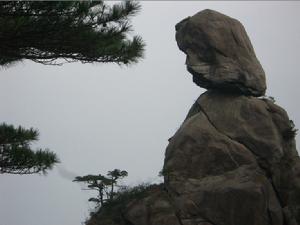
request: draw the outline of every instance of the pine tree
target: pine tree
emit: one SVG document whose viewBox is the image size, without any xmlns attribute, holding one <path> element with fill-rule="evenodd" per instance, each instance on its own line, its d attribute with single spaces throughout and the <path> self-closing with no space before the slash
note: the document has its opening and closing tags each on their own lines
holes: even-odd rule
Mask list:
<svg viewBox="0 0 300 225">
<path fill-rule="evenodd" d="M 47 149 L 38 149 L 37 151 L 33 151 L 30 147 L 30 145 L 33 141 L 37 141 L 39 135 L 38 131 L 32 128 L 26 129 L 20 126 L 17 129 L 13 126 L 4 123 L 0 125 L 0 173 L 21 174 L 26 174 L 41 173 L 46 174 L 47 170 L 52 169 L 53 165 L 59 161 L 55 153 L 52 152 Z"/>
<path fill-rule="evenodd" d="M 111 171 L 108 171 L 107 175 L 109 178 L 109 179 L 111 182 L 110 199 L 113 199 L 114 193 L 114 188 L 118 180 L 124 177 L 128 176 L 128 172 L 124 170 L 122 171 L 119 169 L 115 169 Z"/>
<path fill-rule="evenodd" d="M 108 171 L 107 176 L 104 176 L 100 174 L 98 175 L 92 175 L 78 176 L 72 181 L 75 182 L 80 182 L 87 183 L 88 190 L 95 190 L 99 193 L 98 194 L 97 198 L 90 198 L 89 201 L 95 202 L 99 206 L 103 206 L 106 201 L 113 200 L 114 194 L 115 194 L 114 189 L 114 188 L 117 184 L 118 180 L 127 176 L 128 172 L 124 170 L 122 171 L 118 169 L 115 169 L 111 171 Z"/>
<path fill-rule="evenodd" d="M 110 62 L 120 64 L 128 64 L 137 62 L 143 56 L 144 44 L 140 36 L 134 36 L 130 39 L 128 35 L 131 30 L 130 18 L 135 15 L 140 10 L 140 6 L 137 2 L 129 1 L 125 1 L 112 5 L 105 4 L 104 1 L 0 1 L 0 65 L 7 65 L 25 59 L 29 59 L 38 63 L 54 65 L 70 62 L 79 61 L 83 63 L 91 63 L 96 62 L 105 63 Z"/>
<path fill-rule="evenodd" d="M 95 190 L 99 193 L 98 194 L 97 198 L 91 198 L 88 200 L 96 203 L 96 204 L 101 206 L 103 205 L 105 200 L 108 193 L 108 187 L 110 184 L 110 180 L 104 176 L 100 174 L 98 175 L 92 175 L 78 176 L 72 181 L 75 182 L 83 182 L 89 184 L 87 185 L 88 189 L 86 190 Z"/>
</svg>

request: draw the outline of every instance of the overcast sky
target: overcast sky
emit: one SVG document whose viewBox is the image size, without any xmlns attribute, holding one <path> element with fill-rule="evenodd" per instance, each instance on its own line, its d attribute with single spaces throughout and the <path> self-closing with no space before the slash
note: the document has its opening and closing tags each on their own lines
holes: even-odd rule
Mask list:
<svg viewBox="0 0 300 225">
<path fill-rule="evenodd" d="M 213 9 L 240 20 L 245 27 L 267 76 L 267 94 L 275 97 L 276 103 L 285 108 L 297 127 L 300 127 L 300 117 L 298 104 L 300 95 L 299 69 L 300 49 L 300 2 L 276 1 L 256 2 L 225 2 L 217 1 L 213 2 L 179 1 L 155 2 L 144 1 L 139 15 L 133 18 L 134 31 L 143 37 L 147 45 L 144 60 L 128 68 L 115 65 L 96 65 L 76 63 L 60 66 L 46 66 L 25 61 L 7 69 L 0 69 L 0 121 L 11 124 L 37 128 L 40 132 L 40 139 L 35 146 L 49 148 L 57 153 L 62 163 L 46 176 L 32 175 L 23 176 L 13 175 L 0 175 L 0 225 L 74 225 L 82 223 L 88 215 L 89 206 L 87 199 L 94 194 L 81 190 L 80 186 L 71 181 L 74 175 L 79 175 L 104 173 L 115 168 L 127 170 L 130 176 L 124 180 L 125 184 L 132 185 L 142 182 L 159 182 L 157 175 L 162 168 L 167 141 L 179 127 L 191 105 L 204 90 L 196 86 L 192 81 L 192 76 L 187 72 L 184 64 L 185 56 L 178 48 L 175 41 L 175 24 L 186 17 L 206 8 Z"/>
</svg>

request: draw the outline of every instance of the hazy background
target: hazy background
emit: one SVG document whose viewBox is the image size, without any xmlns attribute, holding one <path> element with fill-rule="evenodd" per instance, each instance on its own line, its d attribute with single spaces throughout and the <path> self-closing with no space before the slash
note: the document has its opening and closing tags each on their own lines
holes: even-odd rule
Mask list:
<svg viewBox="0 0 300 225">
<path fill-rule="evenodd" d="M 147 44 L 144 61 L 130 67 L 120 67 L 116 65 L 96 65 L 76 63 L 59 66 L 45 66 L 26 61 L 10 68 L 0 70 L 0 122 L 37 128 L 40 132 L 40 139 L 35 145 L 39 147 L 47 147 L 57 153 L 62 163 L 46 176 L 32 175 L 0 175 L 0 225 L 76 225 L 84 221 L 93 205 L 88 204 L 87 199 L 94 194 L 82 190 L 78 184 L 71 182 L 74 175 L 105 173 L 109 170 L 116 168 L 127 170 L 130 176 L 124 180 L 125 184 L 132 185 L 142 182 L 159 182 L 158 173 L 162 168 L 167 140 L 178 129 L 188 110 L 195 100 L 204 90 L 196 86 L 192 81 L 192 77 L 185 69 L 185 55 L 176 47 L 174 25 L 184 18 L 206 8 L 214 9 L 240 20 L 246 28 L 258 57 L 266 72 L 268 88 L 267 94 L 275 97 L 277 103 L 287 110 L 296 127 L 300 127 L 300 116 L 298 112 L 298 104 L 300 95 L 298 66 L 300 57 L 300 2 L 279 1 L 275 2 L 236 2 L 213 2 L 179 1 L 155 2 L 144 1 L 139 15 L 133 18 L 135 33 L 140 34 Z"/>
</svg>

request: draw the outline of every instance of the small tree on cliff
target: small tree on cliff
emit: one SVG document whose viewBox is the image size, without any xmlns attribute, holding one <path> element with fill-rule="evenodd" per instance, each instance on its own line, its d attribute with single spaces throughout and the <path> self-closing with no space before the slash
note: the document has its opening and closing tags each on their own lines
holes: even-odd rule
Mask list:
<svg viewBox="0 0 300 225">
<path fill-rule="evenodd" d="M 115 169 L 111 171 L 107 171 L 109 172 L 107 174 L 111 183 L 110 199 L 113 199 L 114 193 L 114 187 L 117 183 L 118 180 L 127 176 L 128 176 L 128 172 L 124 170 Z"/>
<path fill-rule="evenodd" d="M 133 36 L 132 40 L 127 37 L 131 29 L 130 18 L 136 14 L 139 10 L 140 6 L 137 2 L 129 1 L 125 1 L 110 6 L 101 1 L 0 1 L 0 65 L 6 65 L 24 59 L 29 59 L 35 62 L 45 64 L 60 64 L 66 62 L 80 61 L 84 63 L 100 62 L 103 63 L 111 62 L 121 64 L 127 64 L 135 62 L 142 57 L 143 53 L 144 44 L 142 40 L 139 36 Z"/>
<path fill-rule="evenodd" d="M 293 121 L 294 120 L 289 120 L 289 127 L 285 130 L 284 131 L 282 134 L 283 138 L 287 141 L 294 139 L 296 137 L 298 130 L 299 129 L 296 129 L 295 125 Z"/>
<path fill-rule="evenodd" d="M 110 186 L 110 180 L 100 174 L 98 175 L 92 175 L 78 176 L 72 181 L 75 182 L 82 182 L 87 183 L 88 190 L 95 190 L 99 193 L 98 194 L 97 198 L 91 198 L 88 200 L 94 202 L 101 205 L 102 207 L 103 203 L 104 205 L 105 195 L 107 195 L 107 189 L 109 184 Z"/>
<path fill-rule="evenodd" d="M 38 140 L 38 131 L 32 128 L 26 129 L 20 126 L 17 129 L 13 126 L 4 123 L 0 125 L 0 173 L 21 174 L 46 173 L 46 171 L 52 169 L 53 165 L 59 161 L 55 153 L 51 152 L 47 149 L 39 149 L 35 151 L 30 148 L 31 142 Z"/>
<path fill-rule="evenodd" d="M 117 185 L 117 181 L 122 178 L 127 176 L 128 175 L 127 171 L 124 170 L 122 171 L 118 169 L 115 169 L 111 171 L 108 171 L 107 175 L 109 175 L 107 177 L 100 174 L 98 175 L 92 175 L 78 176 L 72 181 L 75 182 L 83 182 L 87 184 L 87 188 L 89 188 L 85 190 L 95 190 L 99 193 L 98 194 L 97 198 L 91 198 L 88 200 L 96 203 L 101 206 L 108 200 L 112 200 L 115 193 L 113 188 Z"/>
</svg>

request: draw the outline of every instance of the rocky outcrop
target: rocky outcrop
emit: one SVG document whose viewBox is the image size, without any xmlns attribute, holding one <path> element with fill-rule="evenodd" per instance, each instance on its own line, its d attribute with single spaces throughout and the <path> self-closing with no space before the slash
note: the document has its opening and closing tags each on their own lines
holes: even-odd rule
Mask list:
<svg viewBox="0 0 300 225">
<path fill-rule="evenodd" d="M 289 134 L 293 129 L 286 113 L 283 109 L 268 100 L 253 97 L 224 93 L 216 91 L 208 91 L 199 97 L 181 127 L 172 138 L 166 152 L 164 171 L 166 178 L 166 186 L 175 202 L 179 202 L 177 206 L 183 214 L 188 212 L 205 218 L 213 224 L 266 225 L 300 224 L 299 216 L 300 194 L 299 158 L 295 146 L 294 138 Z"/>
<path fill-rule="evenodd" d="M 216 12 L 209 10 L 205 10 L 192 17 L 185 19 L 176 26 L 178 46 L 187 54 L 187 66 L 197 84 L 210 89 L 200 96 L 191 108 L 187 116 L 181 126 L 170 141 L 166 151 L 163 171 L 164 179 L 164 184 L 158 189 L 153 188 L 141 198 L 133 200 L 123 206 L 122 210 L 118 210 L 121 219 L 108 221 L 103 213 L 89 221 L 89 225 L 221 225 L 300 225 L 300 161 L 295 144 L 295 138 L 296 131 L 285 110 L 278 106 L 268 99 L 256 97 L 263 94 L 266 88 L 264 72 L 256 58 L 251 44 L 243 27 L 238 21 Z"/>
<path fill-rule="evenodd" d="M 212 89 L 222 89 L 223 91 L 238 92 L 249 95 L 258 96 L 264 95 L 266 87 L 264 72 L 256 56 L 250 41 L 243 26 L 239 21 L 212 10 L 204 10 L 191 17 L 186 18 L 176 25 L 176 39 L 179 47 L 187 56 L 186 63 L 188 71 L 193 75 L 193 81 L 201 87 Z"/>
</svg>

